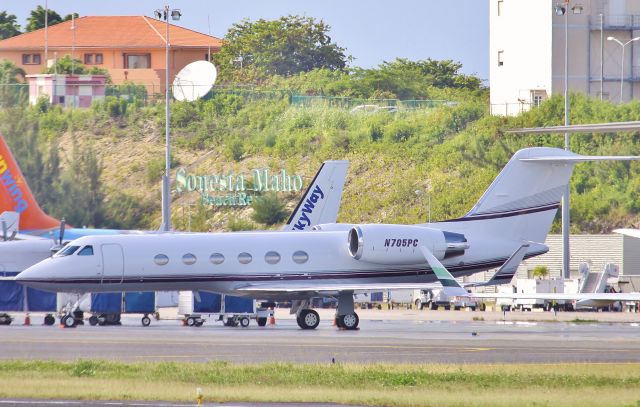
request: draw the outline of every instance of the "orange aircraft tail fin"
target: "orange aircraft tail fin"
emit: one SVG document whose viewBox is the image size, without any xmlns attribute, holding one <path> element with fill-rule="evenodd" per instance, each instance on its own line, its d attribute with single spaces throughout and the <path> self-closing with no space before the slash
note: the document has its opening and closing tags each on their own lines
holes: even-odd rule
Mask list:
<svg viewBox="0 0 640 407">
<path fill-rule="evenodd" d="M 19 227 L 20 231 L 39 230 L 45 230 L 59 227 L 60 222 L 48 215 L 41 209 L 31 191 L 22 173 L 3 136 L 0 133 L 0 212 L 7 211 L 14 211 L 20 213 Z"/>
</svg>

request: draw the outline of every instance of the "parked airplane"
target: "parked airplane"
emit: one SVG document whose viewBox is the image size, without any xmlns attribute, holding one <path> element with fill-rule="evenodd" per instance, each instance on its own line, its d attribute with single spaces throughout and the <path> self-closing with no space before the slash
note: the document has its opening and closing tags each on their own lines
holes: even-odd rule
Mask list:
<svg viewBox="0 0 640 407">
<path fill-rule="evenodd" d="M 74 228 L 46 214 L 40 207 L 32 193 L 24 177 L 3 136 L 0 134 L 0 212 L 9 211 L 15 211 L 20 215 L 19 230 L 22 234 L 54 238 L 54 249 L 59 249 L 66 242 L 84 236 L 141 233 L 156 233 L 129 230 L 80 228 Z M 322 164 L 290 218 L 286 226 L 287 230 L 305 230 L 318 223 L 330 223 L 336 221 L 347 171 L 348 167 L 348 161 L 327 161 Z M 11 250 L 5 247 L 6 252 Z"/>
<path fill-rule="evenodd" d="M 359 321 L 353 305 L 353 291 L 420 287 L 439 280 L 451 295 L 466 293 L 448 274 L 447 268 L 458 277 L 498 267 L 520 252 L 527 245 L 524 259 L 548 252 L 544 242 L 575 164 L 582 161 L 635 160 L 640 157 L 591 157 L 553 148 L 529 148 L 517 151 L 474 207 L 462 218 L 422 225 L 397 225 L 371 224 L 353 225 L 347 230 L 321 230 L 309 233 L 269 232 L 96 236 L 79 238 L 55 256 L 29 268 L 17 276 L 18 281 L 32 287 L 55 291 L 95 292 L 157 290 L 203 290 L 262 298 L 300 300 L 296 308 L 298 325 L 304 329 L 314 329 L 319 323 L 319 313 L 309 308 L 309 300 L 315 296 L 334 295 L 338 298 L 337 320 L 340 327 L 356 329 Z"/>
<path fill-rule="evenodd" d="M 23 181 L 23 190 L 37 209 L 20 215 L 15 212 L 4 211 L 0 216 L 0 222 L 3 226 L 4 241 L 0 243 L 0 270 L 10 273 L 16 273 L 49 257 L 69 242 L 63 239 L 70 235 L 83 235 L 114 234 L 122 232 L 132 233 L 132 231 L 107 230 L 99 229 L 65 229 L 63 221 L 60 227 L 60 238 L 54 238 L 53 246 L 51 239 L 27 235 L 21 233 L 16 236 L 17 219 L 27 217 L 27 225 L 34 225 L 32 215 L 39 213 L 40 218 L 49 216 L 44 214 L 31 194 L 25 181 Z M 325 161 L 312 180 L 285 226 L 286 230 L 301 231 L 310 229 L 310 225 L 328 222 L 336 222 L 340 203 L 349 163 L 345 161 Z M 6 145 L 0 136 L 0 151 Z M 6 193 L 0 188 L 0 195 Z"/>
</svg>

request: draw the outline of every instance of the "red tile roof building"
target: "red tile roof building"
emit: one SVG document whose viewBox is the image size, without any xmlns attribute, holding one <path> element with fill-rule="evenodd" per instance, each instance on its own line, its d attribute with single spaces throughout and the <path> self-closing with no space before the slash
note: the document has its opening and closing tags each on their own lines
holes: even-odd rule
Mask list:
<svg viewBox="0 0 640 407">
<path fill-rule="evenodd" d="M 106 69 L 115 85 L 126 80 L 146 85 L 150 93 L 164 93 L 166 26 L 164 21 L 144 16 L 87 16 L 57 24 L 48 28 L 48 57 L 49 62 L 68 54 L 80 60 L 89 68 L 94 66 Z M 222 42 L 217 38 L 178 26 L 170 25 L 169 35 L 170 49 L 169 73 L 171 82 L 178 71 L 191 62 L 206 59 L 209 52 L 218 52 Z M 0 41 L 0 60 L 8 59 L 18 66 L 25 70 L 27 74 L 40 74 L 47 66 L 45 59 L 45 30 L 41 29 Z"/>
</svg>

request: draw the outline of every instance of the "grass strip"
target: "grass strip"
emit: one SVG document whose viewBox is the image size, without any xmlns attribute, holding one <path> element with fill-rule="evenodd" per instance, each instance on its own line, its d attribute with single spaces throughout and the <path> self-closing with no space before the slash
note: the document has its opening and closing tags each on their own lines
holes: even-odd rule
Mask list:
<svg viewBox="0 0 640 407">
<path fill-rule="evenodd" d="M 190 401 L 194 400 L 196 387 L 202 387 L 207 401 L 331 402 L 387 406 L 552 406 L 640 406 L 640 364 L 530 364 L 474 365 L 316 364 L 269 363 L 248 365 L 223 362 L 194 363 L 182 362 L 154 362 L 126 363 L 98 360 L 80 360 L 72 362 L 10 360 L 0 363 L 0 397 Z"/>
</svg>

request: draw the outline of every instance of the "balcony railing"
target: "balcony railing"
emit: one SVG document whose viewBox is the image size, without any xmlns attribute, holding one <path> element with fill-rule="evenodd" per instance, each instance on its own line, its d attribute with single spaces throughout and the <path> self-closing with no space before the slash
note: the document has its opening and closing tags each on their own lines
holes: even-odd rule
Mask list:
<svg viewBox="0 0 640 407">
<path fill-rule="evenodd" d="M 603 24 L 605 30 L 623 30 L 640 29 L 640 15 L 604 15 L 604 20 Z M 601 16 L 591 16 L 590 21 L 590 27 L 595 30 L 600 29 L 601 19 L 600 21 Z"/>
</svg>

